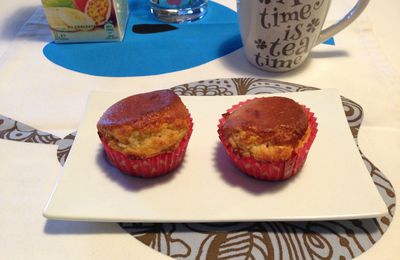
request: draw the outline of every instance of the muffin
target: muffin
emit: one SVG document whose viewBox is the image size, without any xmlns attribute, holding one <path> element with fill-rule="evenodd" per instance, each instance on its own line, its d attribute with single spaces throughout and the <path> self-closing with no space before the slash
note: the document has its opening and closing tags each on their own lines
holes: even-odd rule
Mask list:
<svg viewBox="0 0 400 260">
<path fill-rule="evenodd" d="M 188 143 L 192 132 L 193 124 L 188 110 L 179 97 L 171 90 L 161 90 L 134 95 L 121 100 L 114 104 L 106 110 L 97 123 L 97 130 L 108 159 L 113 165 L 126 174 L 143 177 L 153 177 L 165 174 L 173 170 L 179 166 L 183 160 Z"/>
<path fill-rule="evenodd" d="M 288 98 L 282 97 L 261 97 L 246 101 L 234 106 L 225 113 L 221 119 L 218 128 L 219 137 L 226 150 L 228 155 L 239 169 L 249 175 L 262 180 L 282 180 L 287 179 L 299 172 L 305 161 L 309 150 L 317 132 L 317 124 L 313 113 L 307 108 Z"/>
</svg>

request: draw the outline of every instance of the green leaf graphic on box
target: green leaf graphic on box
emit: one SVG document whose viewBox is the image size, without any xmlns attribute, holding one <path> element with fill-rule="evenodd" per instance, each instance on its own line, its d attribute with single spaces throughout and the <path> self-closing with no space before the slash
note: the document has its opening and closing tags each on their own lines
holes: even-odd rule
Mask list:
<svg viewBox="0 0 400 260">
<path fill-rule="evenodd" d="M 42 0 L 42 3 L 44 7 L 67 7 L 74 8 L 74 5 L 72 0 Z"/>
</svg>

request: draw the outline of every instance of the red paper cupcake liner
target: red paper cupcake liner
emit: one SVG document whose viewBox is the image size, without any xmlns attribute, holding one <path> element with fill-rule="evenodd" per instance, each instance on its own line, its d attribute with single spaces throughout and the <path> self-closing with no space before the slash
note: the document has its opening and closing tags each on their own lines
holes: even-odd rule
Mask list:
<svg viewBox="0 0 400 260">
<path fill-rule="evenodd" d="M 222 127 L 227 119 L 225 117 L 244 104 L 257 98 L 252 99 L 241 102 L 226 111 L 228 112 L 219 120 L 218 129 L 219 137 L 229 157 L 240 170 L 248 175 L 262 180 L 273 181 L 278 181 L 287 179 L 297 174 L 303 166 L 307 158 L 308 153 L 315 138 L 318 130 L 317 128 L 318 124 L 313 112 L 308 108 L 302 105 L 307 114 L 308 122 L 311 128 L 310 136 L 308 140 L 304 145 L 304 146 L 295 151 L 289 159 L 284 161 L 270 162 L 260 162 L 251 157 L 242 157 L 236 153 L 229 143 L 224 137 L 222 133 Z"/>
<path fill-rule="evenodd" d="M 181 140 L 178 146 L 174 151 L 168 152 L 163 153 L 159 155 L 144 159 L 132 159 L 128 156 L 118 151 L 113 149 L 109 146 L 104 138 L 101 138 L 101 141 L 108 159 L 112 164 L 122 172 L 128 175 L 139 177 L 149 178 L 161 176 L 166 174 L 177 168 L 182 162 L 184 158 L 185 154 L 189 141 L 191 135 L 193 130 L 193 122 L 191 117 L 190 120 L 189 130 L 185 137 Z"/>
</svg>

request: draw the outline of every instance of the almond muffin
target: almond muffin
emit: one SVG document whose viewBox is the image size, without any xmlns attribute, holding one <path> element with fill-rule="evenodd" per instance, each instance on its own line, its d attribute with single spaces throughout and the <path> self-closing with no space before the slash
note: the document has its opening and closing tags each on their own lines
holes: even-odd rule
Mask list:
<svg viewBox="0 0 400 260">
<path fill-rule="evenodd" d="M 152 177 L 161 175 L 171 171 L 177 167 L 182 162 L 191 133 L 193 124 L 188 110 L 179 97 L 171 90 L 161 90 L 134 95 L 121 100 L 114 104 L 104 112 L 97 124 L 98 134 L 104 146 L 107 156 L 111 162 L 115 166 L 125 173 L 137 176 L 148 177 Z"/>
<path fill-rule="evenodd" d="M 302 167 L 309 149 L 315 137 L 317 129 L 315 119 L 308 109 L 291 99 L 283 97 L 262 97 L 243 102 L 229 110 L 220 121 L 219 130 L 219 136 L 227 151 L 237 166 L 243 171 L 256 178 L 267 180 L 279 180 L 286 179 L 296 174 Z"/>
</svg>

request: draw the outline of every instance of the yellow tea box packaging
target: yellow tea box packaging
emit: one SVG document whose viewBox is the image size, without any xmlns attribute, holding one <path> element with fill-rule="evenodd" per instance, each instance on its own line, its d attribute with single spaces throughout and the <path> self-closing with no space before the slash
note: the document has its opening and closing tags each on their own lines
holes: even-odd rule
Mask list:
<svg viewBox="0 0 400 260">
<path fill-rule="evenodd" d="M 55 42 L 60 43 L 85 42 L 120 41 L 124 38 L 125 29 L 129 13 L 128 0 L 42 0 L 42 4 L 44 8 L 49 25 Z"/>
</svg>

